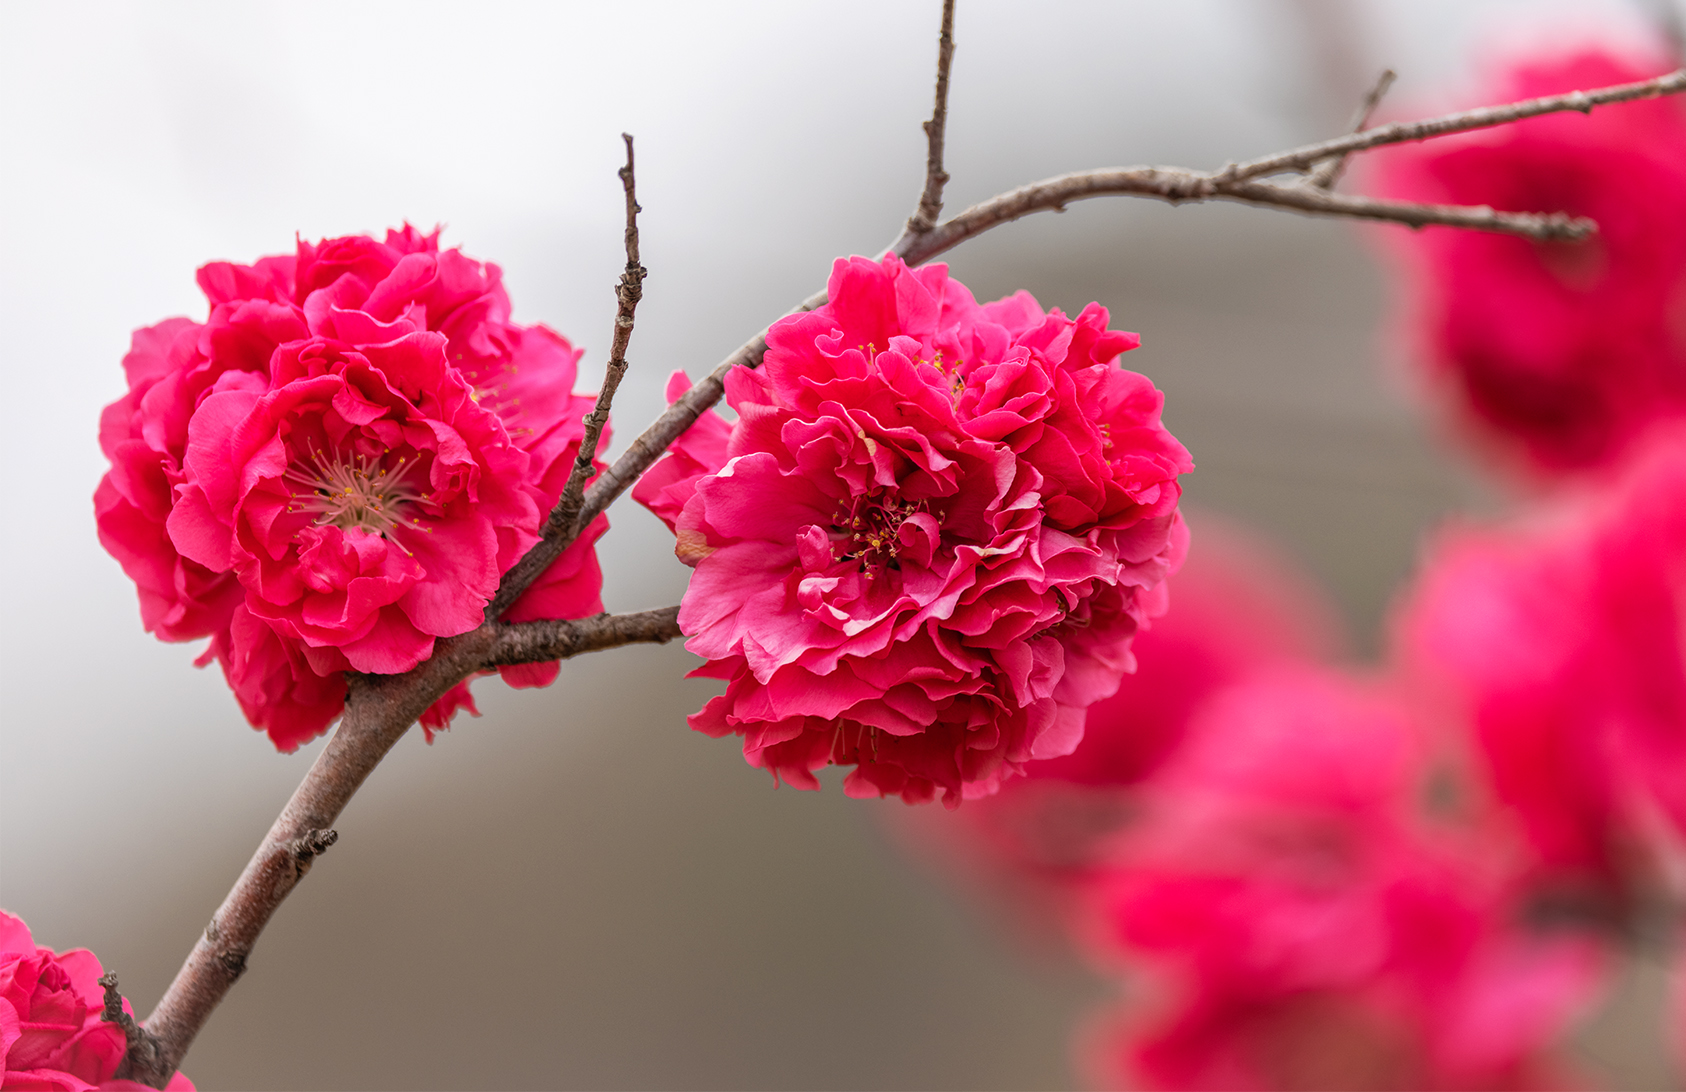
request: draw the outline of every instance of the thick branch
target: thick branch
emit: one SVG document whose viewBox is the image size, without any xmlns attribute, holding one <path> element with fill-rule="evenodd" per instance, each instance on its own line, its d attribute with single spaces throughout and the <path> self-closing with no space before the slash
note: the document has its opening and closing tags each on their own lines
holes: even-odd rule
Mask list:
<svg viewBox="0 0 1686 1092">
<path fill-rule="evenodd" d="M 543 528 L 541 540 L 504 576 L 498 591 L 484 613 L 487 621 L 499 618 L 579 534 L 575 529 L 602 432 L 608 421 L 613 399 L 627 368 L 626 355 L 647 270 L 640 264 L 637 214 L 641 209 L 636 200 L 633 136 L 623 133 L 626 150 L 626 165 L 617 172 L 623 183 L 626 209 L 625 245 L 626 267 L 615 289 L 618 305 L 609 361 L 594 406 L 584 421 L 584 434 L 569 478 Z"/>
<path fill-rule="evenodd" d="M 407 674 L 391 676 L 351 676 L 347 705 L 339 727 L 273 825 L 141 1031 L 144 1050 L 132 1049 L 125 1062 L 133 1079 L 162 1088 L 212 1011 L 243 972 L 256 940 L 281 903 L 338 836 L 331 826 L 357 789 L 427 707 L 460 681 L 479 671 L 505 664 L 549 661 L 633 643 L 664 642 L 677 636 L 676 607 L 627 615 L 602 615 L 573 622 L 489 623 L 466 635 L 437 642 L 435 656 Z"/>
<path fill-rule="evenodd" d="M 1387 145 L 1420 141 L 1434 137 L 1501 125 L 1545 114 L 1569 111 L 1586 113 L 1599 106 L 1686 92 L 1686 67 L 1654 79 L 1589 91 L 1578 91 L 1509 104 L 1487 107 L 1420 121 L 1393 123 L 1239 164 L 1233 164 L 1215 175 L 1226 181 L 1238 181 L 1291 171 L 1304 170 L 1324 159 Z"/>
<path fill-rule="evenodd" d="M 636 643 L 665 643 L 681 636 L 677 621 L 678 605 L 662 609 L 621 615 L 602 614 L 578 621 L 550 620 L 519 623 L 494 623 L 491 627 L 491 643 L 482 664 L 484 668 L 530 663 L 548 662 L 602 649 Z"/>
<path fill-rule="evenodd" d="M 906 225 L 907 232 L 917 235 L 930 231 L 936 224 L 941 213 L 943 190 L 949 178 L 943 163 L 950 68 L 952 64 L 954 0 L 944 0 L 939 46 L 934 109 L 931 119 L 923 124 L 928 142 L 927 168 L 925 186 L 915 212 Z"/>
</svg>

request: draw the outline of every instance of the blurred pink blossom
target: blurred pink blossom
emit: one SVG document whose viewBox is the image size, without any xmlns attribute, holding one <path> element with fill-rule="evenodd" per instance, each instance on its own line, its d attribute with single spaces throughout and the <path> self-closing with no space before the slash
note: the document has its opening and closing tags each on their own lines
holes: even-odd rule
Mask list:
<svg viewBox="0 0 1686 1092">
<path fill-rule="evenodd" d="M 1517 890 L 1488 855 L 1437 836 L 1414 815 L 1424 754 L 1400 705 L 1376 687 L 1332 673 L 1300 668 L 1263 673 L 1216 696 L 1198 715 L 1186 743 L 1154 783 L 1143 821 L 1128 833 L 1111 867 L 1093 886 L 1098 950 L 1126 954 L 1155 971 L 1157 988 L 1091 1028 L 1083 1062 L 1101 1085 L 1185 1089 L 1554 1087 L 1565 1076 L 1546 1053 L 1553 1041 L 1596 994 L 1604 964 L 1601 948 L 1588 937 L 1532 930 L 1519 923 Z"/>
<path fill-rule="evenodd" d="M 832 763 L 857 767 L 844 782 L 851 796 L 900 795 L 909 802 L 987 795 L 1031 759 L 1067 753 L 1081 738 L 1086 707 L 1112 693 L 1131 664 L 1128 639 L 1163 605 L 1162 580 L 1180 561 L 1186 536 L 1176 511 L 1179 474 L 1193 467 L 1183 447 L 1159 424 L 1162 397 L 1149 381 L 1114 364 L 1137 337 L 1107 329 L 1108 312 L 1093 303 L 1074 319 L 1045 311 L 1025 292 L 982 307 L 940 264 L 917 269 L 855 257 L 835 263 L 825 307 L 776 322 L 761 369 L 737 369 L 727 377 L 727 398 L 740 419 L 728 429 L 711 414 L 634 493 L 675 528 L 679 558 L 697 567 L 679 613 L 691 650 L 711 661 L 697 673 L 728 680 L 727 691 L 691 718 L 691 726 L 714 735 L 740 734 L 748 760 L 801 788 L 817 788 L 813 771 Z"/>
<path fill-rule="evenodd" d="M 1418 692 L 1453 732 L 1470 723 L 1497 802 L 1514 815 L 1545 871 L 1618 886 L 1634 879 L 1657 840 L 1646 832 L 1672 828 L 1676 839 L 1686 830 L 1686 427 L 1674 426 L 1652 434 L 1621 467 L 1506 524 L 1455 528 L 1439 536 L 1395 622 L 1398 657 Z"/>
<path fill-rule="evenodd" d="M 1439 228 L 1388 234 L 1410 274 L 1411 327 L 1435 379 L 1460 405 L 1480 436 L 1509 444 L 1538 470 L 1552 473 L 1597 464 L 1617 456 L 1652 419 L 1686 410 L 1686 102 L 1669 97 L 1599 108 L 1588 115 L 1561 113 L 1376 154 L 1380 187 L 1389 197 L 1524 211 L 1563 211 L 1596 219 L 1599 232 L 1585 243 L 1537 243 L 1505 235 Z M 1581 52 L 1519 65 L 1494 79 L 1488 101 L 1508 101 L 1651 78 L 1673 67 L 1666 60 L 1636 60 L 1589 48 Z"/>
</svg>

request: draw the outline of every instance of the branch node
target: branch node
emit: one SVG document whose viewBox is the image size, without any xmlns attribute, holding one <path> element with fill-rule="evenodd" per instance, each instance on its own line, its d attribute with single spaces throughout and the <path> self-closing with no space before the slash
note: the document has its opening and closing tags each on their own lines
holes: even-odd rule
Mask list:
<svg viewBox="0 0 1686 1092">
<path fill-rule="evenodd" d="M 336 843 L 339 837 L 336 830 L 330 829 L 325 830 L 313 829 L 293 841 L 289 846 L 289 851 L 297 863 L 308 867 L 315 857 L 319 856 Z"/>
</svg>

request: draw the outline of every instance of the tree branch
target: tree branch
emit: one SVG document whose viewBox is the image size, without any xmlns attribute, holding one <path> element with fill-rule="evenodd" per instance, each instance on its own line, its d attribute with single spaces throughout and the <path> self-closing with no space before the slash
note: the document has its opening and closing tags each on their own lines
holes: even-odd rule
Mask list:
<svg viewBox="0 0 1686 1092">
<path fill-rule="evenodd" d="M 943 205 L 943 189 L 949 178 L 943 164 L 949 81 L 953 52 L 953 29 L 954 0 L 944 0 L 939 45 L 934 109 L 931 119 L 922 124 L 928 139 L 927 168 L 925 186 L 915 212 L 907 222 L 906 231 L 915 235 L 923 234 L 935 227 Z"/>
<path fill-rule="evenodd" d="M 1214 177 L 1229 182 L 1306 169 L 1323 159 L 1392 144 L 1414 142 L 1444 135 L 1492 127 L 1550 113 L 1573 111 L 1587 113 L 1598 106 L 1686 92 L 1686 67 L 1654 79 L 1588 91 L 1580 91 L 1472 110 L 1420 121 L 1394 123 L 1238 164 L 1233 164 L 1216 173 Z"/>
<path fill-rule="evenodd" d="M 640 263 L 637 215 L 641 208 L 636 201 L 634 147 L 633 136 L 623 133 L 626 150 L 626 165 L 618 171 L 625 192 L 626 224 L 624 235 L 626 267 L 615 289 L 618 303 L 609 361 L 594 406 L 584 421 L 584 433 L 577 457 L 567 482 L 543 528 L 541 540 L 505 574 L 496 594 L 485 610 L 487 621 L 498 619 L 577 537 L 584 525 L 579 520 L 586 483 L 590 476 L 602 431 L 607 424 L 613 399 L 628 366 L 625 358 L 647 270 Z"/>
<path fill-rule="evenodd" d="M 548 620 L 519 623 L 495 623 L 491 628 L 491 643 L 482 664 L 483 668 L 552 661 L 602 649 L 636 643 L 665 643 L 681 636 L 677 621 L 678 605 L 657 610 L 620 615 L 602 614 L 578 621 Z"/>
<path fill-rule="evenodd" d="M 133 1079 L 160 1089 L 173 1073 L 212 1011 L 244 971 L 256 940 L 284 899 L 308 872 L 314 860 L 338 840 L 332 825 L 361 784 L 427 707 L 462 680 L 479 671 L 506 664 L 549 661 L 634 643 L 664 642 L 678 636 L 677 607 L 626 615 L 602 615 L 573 622 L 489 623 L 468 634 L 438 641 L 434 656 L 406 675 L 350 675 L 346 710 L 334 734 L 280 814 L 140 1032 L 141 1050 L 133 1039 L 124 1063 Z"/>
<path fill-rule="evenodd" d="M 1384 69 L 1377 81 L 1365 95 L 1353 117 L 1349 130 L 1354 133 L 1365 131 L 1380 102 L 1397 78 L 1396 73 L 1391 69 Z M 1307 177 L 1307 183 L 1323 190 L 1331 189 L 1342 173 L 1348 160 L 1346 153 L 1321 162 Z"/>
</svg>

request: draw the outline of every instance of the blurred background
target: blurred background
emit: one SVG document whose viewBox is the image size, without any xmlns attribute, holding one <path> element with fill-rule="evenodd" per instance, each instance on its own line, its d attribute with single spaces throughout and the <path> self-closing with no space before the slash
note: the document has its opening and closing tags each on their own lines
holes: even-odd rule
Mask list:
<svg viewBox="0 0 1686 1092">
<path fill-rule="evenodd" d="M 823 281 L 835 255 L 880 250 L 912 209 L 922 179 L 939 3 L 815 4 L 8 4 L 0 8 L 0 490 L 0 904 L 28 920 L 41 944 L 93 948 L 147 1012 L 318 748 L 281 756 L 246 726 L 220 675 L 141 631 L 132 586 L 95 540 L 90 497 L 105 466 L 94 439 L 99 408 L 121 395 L 129 330 L 177 313 L 203 318 L 195 267 L 290 250 L 294 241 L 415 223 L 504 268 L 518 322 L 546 322 L 587 348 L 581 387 L 600 376 L 621 256 L 620 131 L 636 134 L 647 284 L 616 416 L 616 452 L 656 414 L 671 369 L 699 374 Z M 462 720 L 432 746 L 408 736 L 339 821 L 341 841 L 283 908 L 184 1067 L 201 1087 L 991 1088 L 1069 1086 L 1068 1039 L 1107 986 L 1062 958 L 1017 951 L 1003 925 L 896 850 L 878 823 L 885 804 L 775 789 L 737 750 L 685 728 L 715 684 L 681 678 L 695 660 L 678 647 L 622 649 L 570 663 L 552 689 L 518 693 L 481 681 L 482 720 Z M 1358 227 L 1233 206 L 1177 208 L 1114 198 L 1007 226 L 947 258 L 981 300 L 1022 288 L 1071 312 L 1096 299 L 1144 342 L 1126 361 L 1167 392 L 1165 420 L 1196 456 L 1187 500 L 1263 529 L 1330 588 L 1364 658 L 1424 530 L 1448 512 L 1490 509 L 1499 499 L 1412 405 L 1388 328 L 1387 282 Z M 1207 167 L 1337 132 L 1381 66 L 1401 73 L 1392 102 L 1434 108 L 1469 92 L 1484 57 L 1590 33 L 1618 41 L 1643 35 L 1663 0 L 1216 0 L 1016 3 L 961 0 L 948 143 L 950 211 L 1021 182 L 1083 167 L 1148 162 Z M 687 577 L 657 520 L 627 502 L 601 547 L 611 611 L 675 603 Z M 1582 1039 L 1582 1056 L 1621 1087 L 1665 1080 L 1653 1037 L 1661 973 L 1640 966 Z"/>
</svg>

